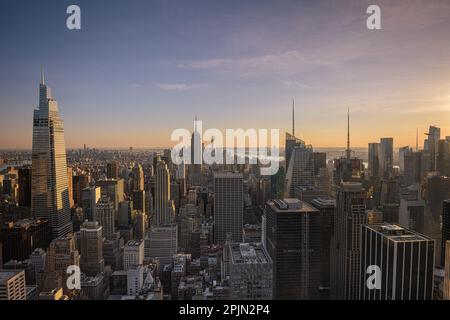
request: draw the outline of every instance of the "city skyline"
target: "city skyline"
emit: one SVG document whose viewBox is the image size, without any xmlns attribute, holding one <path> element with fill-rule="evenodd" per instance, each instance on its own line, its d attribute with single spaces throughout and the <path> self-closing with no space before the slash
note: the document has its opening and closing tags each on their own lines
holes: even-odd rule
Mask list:
<svg viewBox="0 0 450 320">
<path fill-rule="evenodd" d="M 382 12 L 383 29 L 375 32 L 365 28 L 367 1 L 348 1 L 345 5 L 324 2 L 286 1 L 277 6 L 267 0 L 243 5 L 233 1 L 213 4 L 201 1 L 177 3 L 170 1 L 135 1 L 130 4 L 80 1 L 83 17 L 82 30 L 73 32 L 65 29 L 65 3 L 44 1 L 37 4 L 7 5 L 0 15 L 0 35 L 5 39 L 4 58 L 0 63 L 1 77 L 0 117 L 5 120 L 0 127 L 0 149 L 30 149 L 32 137 L 31 121 L 37 95 L 35 85 L 41 65 L 45 66 L 48 81 L 55 91 L 65 125 L 66 145 L 68 149 L 81 147 L 85 144 L 97 148 L 132 148 L 171 147 L 170 134 L 176 128 L 191 128 L 195 113 L 204 123 L 206 128 L 280 128 L 282 138 L 285 131 L 290 132 L 292 97 L 296 102 L 296 131 L 298 136 L 315 147 L 344 147 L 346 140 L 346 110 L 350 107 L 352 121 L 351 148 L 364 147 L 382 137 L 393 137 L 396 148 L 408 145 L 414 147 L 418 130 L 420 147 L 430 124 L 441 127 L 443 137 L 449 134 L 450 86 L 450 45 L 445 41 L 450 22 L 450 4 L 442 1 L 425 4 L 419 1 L 379 2 Z M 56 45 L 41 45 L 37 40 L 42 33 Z M 35 28 L 29 29 L 27 22 L 32 17 Z"/>
</svg>

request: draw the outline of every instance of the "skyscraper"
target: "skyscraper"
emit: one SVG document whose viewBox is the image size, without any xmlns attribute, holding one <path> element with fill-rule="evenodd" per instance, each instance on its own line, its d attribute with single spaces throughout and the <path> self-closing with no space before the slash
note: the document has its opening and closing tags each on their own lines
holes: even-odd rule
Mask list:
<svg viewBox="0 0 450 320">
<path fill-rule="evenodd" d="M 298 193 L 302 190 L 311 190 L 314 186 L 314 158 L 312 146 L 303 144 L 299 144 L 294 146 L 291 153 L 289 164 L 287 168 L 286 178 L 285 197 L 296 197 Z"/>
<path fill-rule="evenodd" d="M 95 211 L 97 220 L 103 228 L 102 230 L 104 237 L 108 240 L 114 240 L 115 224 L 115 212 L 114 205 L 110 198 L 106 195 L 102 195 L 102 196 L 96 205 Z"/>
<path fill-rule="evenodd" d="M 433 292 L 434 252 L 434 240 L 415 232 L 406 229 L 398 225 L 393 225 L 385 224 L 363 225 L 361 229 L 361 247 L 360 290 L 359 299 L 366 300 L 432 300 Z M 371 282 L 370 275 L 381 277 L 380 288 L 369 288 L 367 284 Z M 375 274 L 368 268 L 375 266 L 380 268 L 381 274 Z M 376 279 L 371 283 L 376 283 Z"/>
<path fill-rule="evenodd" d="M 380 141 L 380 176 L 383 178 L 390 178 L 392 174 L 393 164 L 393 138 L 381 138 Z"/>
<path fill-rule="evenodd" d="M 52 235 L 54 238 L 66 235 L 72 231 L 72 225 L 70 215 L 70 209 L 68 183 L 68 175 L 64 135 L 63 122 L 59 115 L 57 103 L 51 96 L 50 89 L 45 83 L 43 71 L 41 77 L 39 93 L 39 105 L 37 110 L 34 110 L 33 125 L 32 164 L 32 189 L 31 193 L 32 197 L 31 202 L 32 214 L 37 218 L 45 218 L 51 223 Z"/>
<path fill-rule="evenodd" d="M 89 276 L 95 276 L 103 271 L 104 265 L 103 253 L 102 246 L 103 244 L 102 227 L 97 221 L 85 221 L 82 225 L 80 229 L 81 244 L 80 249 L 81 258 L 80 259 L 80 264 L 81 270 Z"/>
<path fill-rule="evenodd" d="M 243 175 L 240 173 L 214 173 L 214 239 L 216 244 L 223 244 L 227 239 L 227 234 L 231 234 L 231 242 L 242 242 L 243 214 Z"/>
<path fill-rule="evenodd" d="M 24 168 L 19 168 L 18 173 L 19 195 L 19 206 L 28 207 L 32 206 L 31 205 L 31 168 L 29 167 L 22 167 Z"/>
<path fill-rule="evenodd" d="M 155 198 L 156 225 L 161 225 L 172 224 L 174 217 L 174 205 L 170 195 L 170 175 L 169 170 L 166 163 L 162 160 L 157 163 L 156 170 Z"/>
<path fill-rule="evenodd" d="M 320 261 L 320 247 L 321 243 L 320 226 L 320 212 L 312 206 L 307 203 L 297 199 L 269 200 L 266 205 L 266 248 L 273 262 L 274 299 L 287 299 L 291 300 L 306 299 L 319 299 L 319 290 L 321 274 Z"/>
<path fill-rule="evenodd" d="M 380 143 L 369 143 L 368 146 L 368 168 L 370 177 L 377 177 L 379 176 L 380 166 Z"/>
<path fill-rule="evenodd" d="M 445 249 L 446 241 L 450 241 L 450 199 L 443 201 L 442 206 L 442 229 L 441 250 L 441 266 L 445 266 L 446 262 L 446 258 Z"/>
<path fill-rule="evenodd" d="M 360 233 L 361 225 L 366 223 L 365 202 L 365 193 L 361 183 L 351 182 L 344 182 L 339 186 L 337 191 L 336 208 L 334 222 L 334 231 L 332 247 L 331 288 L 331 295 L 332 299 L 347 299 L 351 300 L 358 299 L 359 295 L 359 279 L 360 247 Z"/>
</svg>

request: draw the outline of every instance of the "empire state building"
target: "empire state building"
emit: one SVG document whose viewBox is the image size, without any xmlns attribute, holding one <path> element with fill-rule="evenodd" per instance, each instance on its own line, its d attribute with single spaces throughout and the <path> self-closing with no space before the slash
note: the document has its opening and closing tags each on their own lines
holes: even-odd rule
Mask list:
<svg viewBox="0 0 450 320">
<path fill-rule="evenodd" d="M 32 190 L 31 195 L 32 199 L 31 204 L 32 213 L 35 218 L 43 218 L 48 220 L 51 226 L 52 234 L 53 238 L 64 236 L 73 231 L 70 214 L 68 183 L 68 176 L 66 155 L 64 135 L 63 122 L 59 115 L 57 103 L 51 96 L 50 88 L 45 83 L 44 75 L 42 71 L 39 92 L 39 104 L 38 109 L 34 110 L 33 125 L 32 160 Z"/>
</svg>

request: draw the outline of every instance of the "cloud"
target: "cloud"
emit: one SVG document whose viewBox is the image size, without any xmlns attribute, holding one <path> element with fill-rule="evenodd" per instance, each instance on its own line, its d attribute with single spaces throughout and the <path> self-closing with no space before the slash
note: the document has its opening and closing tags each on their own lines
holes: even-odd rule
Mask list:
<svg viewBox="0 0 450 320">
<path fill-rule="evenodd" d="M 207 86 L 204 84 L 200 84 L 196 83 L 192 84 L 180 83 L 158 83 L 154 86 L 162 90 L 171 91 L 186 91 L 204 88 Z"/>
<path fill-rule="evenodd" d="M 187 69 L 206 69 L 217 70 L 226 73 L 238 73 L 246 75 L 255 75 L 263 73 L 273 73 L 281 75 L 294 75 L 310 67 L 319 66 L 326 66 L 334 63 L 330 60 L 321 59 L 312 56 L 308 56 L 297 50 L 291 50 L 283 52 L 250 57 L 236 58 L 223 58 L 199 60 L 181 61 L 174 63 L 178 68 Z"/>
</svg>

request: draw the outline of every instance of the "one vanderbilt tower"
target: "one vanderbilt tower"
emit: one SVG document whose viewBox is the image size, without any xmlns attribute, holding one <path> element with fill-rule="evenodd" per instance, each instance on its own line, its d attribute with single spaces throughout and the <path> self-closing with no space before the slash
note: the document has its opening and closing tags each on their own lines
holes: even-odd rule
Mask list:
<svg viewBox="0 0 450 320">
<path fill-rule="evenodd" d="M 35 218 L 43 218 L 48 220 L 51 226 L 52 234 L 53 238 L 64 236 L 73 231 L 70 216 L 67 163 L 66 156 L 63 123 L 59 115 L 57 103 L 51 96 L 50 89 L 45 83 L 44 74 L 41 70 L 41 76 L 39 92 L 39 105 L 37 110 L 34 110 L 33 123 L 32 164 L 32 213 Z"/>
</svg>

